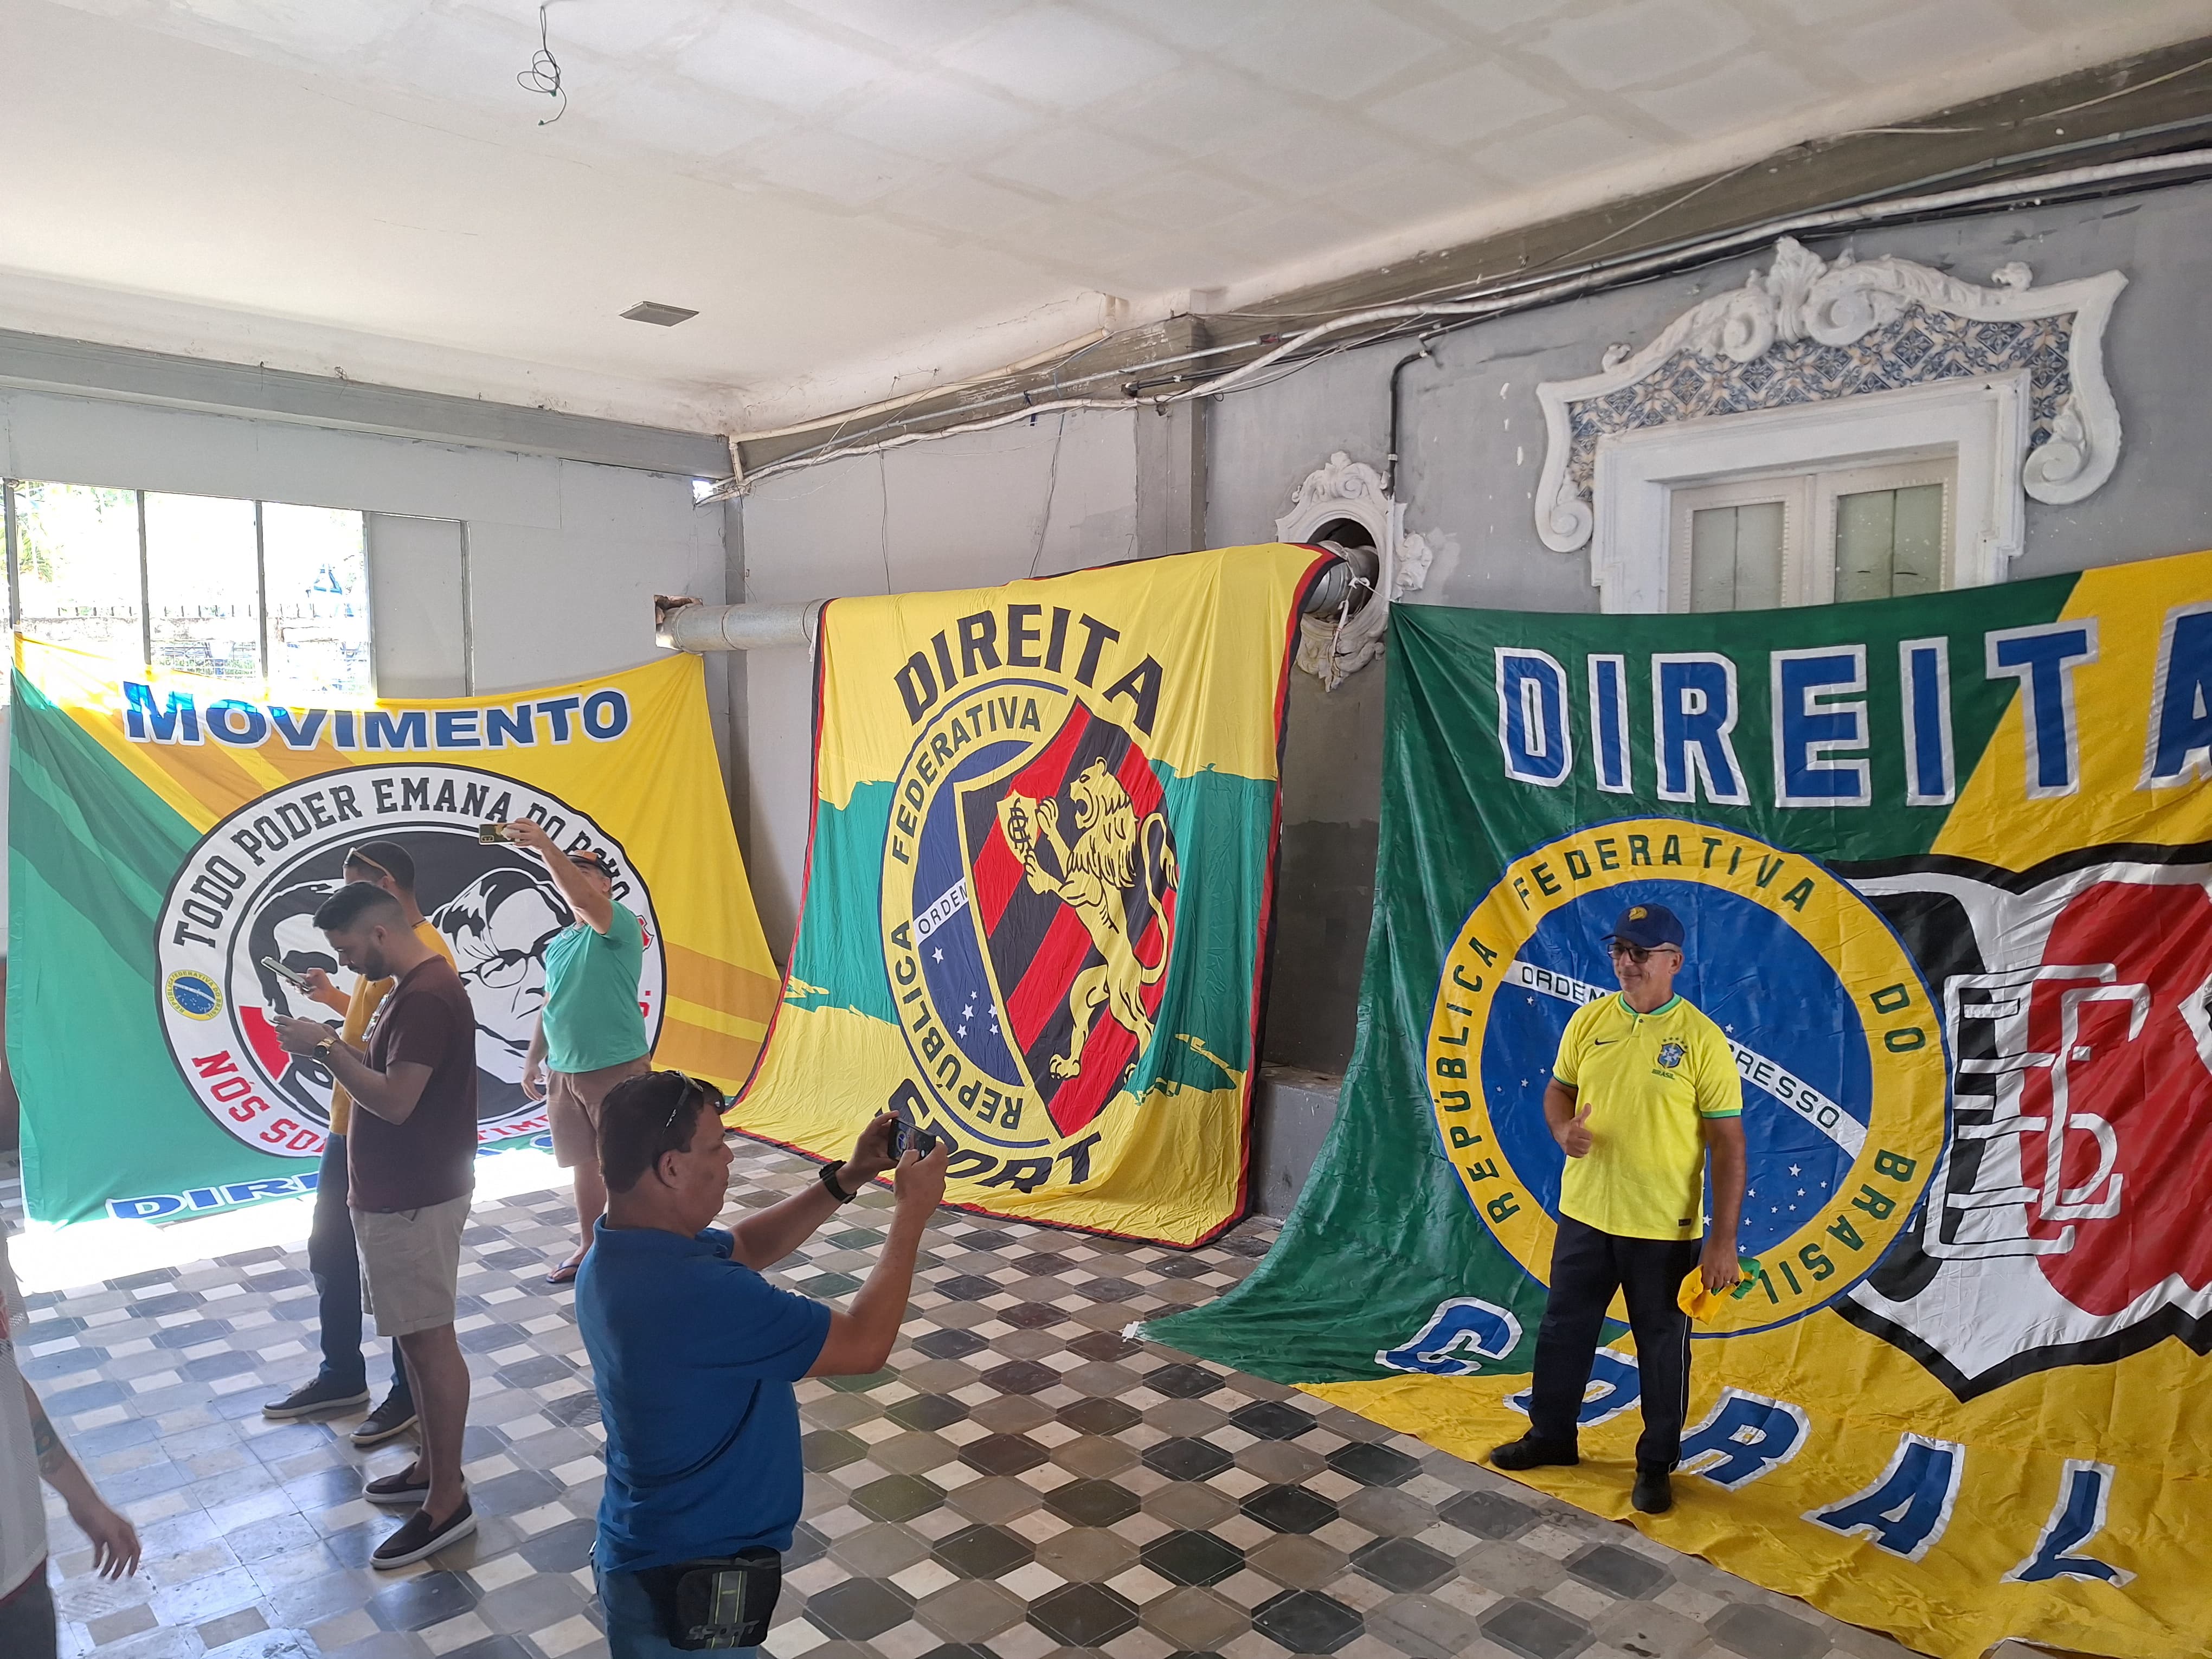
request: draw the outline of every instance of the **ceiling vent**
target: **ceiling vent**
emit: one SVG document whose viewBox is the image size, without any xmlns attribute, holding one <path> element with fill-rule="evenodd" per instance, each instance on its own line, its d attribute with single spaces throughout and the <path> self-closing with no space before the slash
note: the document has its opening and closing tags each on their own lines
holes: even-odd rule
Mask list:
<svg viewBox="0 0 2212 1659">
<path fill-rule="evenodd" d="M 624 319 L 665 327 L 672 326 L 697 315 L 696 310 L 653 301 L 643 301 L 620 314 Z"/>
</svg>

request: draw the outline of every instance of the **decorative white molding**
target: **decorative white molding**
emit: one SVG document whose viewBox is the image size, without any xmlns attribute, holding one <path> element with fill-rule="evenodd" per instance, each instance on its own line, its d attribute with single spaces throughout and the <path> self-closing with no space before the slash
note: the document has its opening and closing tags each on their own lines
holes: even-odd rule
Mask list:
<svg viewBox="0 0 2212 1659">
<path fill-rule="evenodd" d="M 2117 270 L 2036 291 L 2027 266 L 2009 263 L 1993 274 L 1994 288 L 1978 287 L 1911 261 L 1887 257 L 1858 263 L 1847 250 L 1832 264 L 1785 236 L 1767 270 L 1680 315 L 1640 352 L 1609 347 L 1596 375 L 1538 386 L 1548 445 L 1535 495 L 1538 535 L 1554 551 L 1575 551 L 1592 538 L 1602 505 L 1595 460 L 1603 438 L 1704 417 L 1840 404 L 1904 387 L 2027 373 L 2029 446 L 2020 467 L 2019 485 L 2036 501 L 2059 505 L 2084 499 L 2110 477 L 2122 441 L 2119 418 L 2103 368 L 2101 338 L 2126 276 Z"/>
<path fill-rule="evenodd" d="M 1798 470 L 1950 455 L 1956 459 L 1955 533 L 1946 586 L 1965 587 L 1999 581 L 2022 547 L 2024 510 L 2020 474 L 2028 433 L 2029 374 L 2024 370 L 2008 375 L 1953 379 L 1818 405 L 1791 405 L 1607 434 L 1597 441 L 1594 471 L 1597 507 L 1591 540 L 1591 576 L 1605 612 L 1664 612 L 1685 599 L 1670 584 L 1669 493 L 1674 487 L 1736 475 L 1774 475 Z"/>
<path fill-rule="evenodd" d="M 1424 537 L 1403 531 L 1405 506 L 1390 498 L 1376 470 L 1338 451 L 1296 487 L 1291 510 L 1275 521 L 1279 541 L 1308 543 L 1327 525 L 1340 520 L 1361 525 L 1371 538 L 1379 561 L 1372 592 L 1363 605 L 1346 605 L 1334 616 L 1304 617 L 1296 665 L 1319 677 L 1330 690 L 1381 652 L 1390 604 L 1424 586 L 1435 554 Z"/>
</svg>

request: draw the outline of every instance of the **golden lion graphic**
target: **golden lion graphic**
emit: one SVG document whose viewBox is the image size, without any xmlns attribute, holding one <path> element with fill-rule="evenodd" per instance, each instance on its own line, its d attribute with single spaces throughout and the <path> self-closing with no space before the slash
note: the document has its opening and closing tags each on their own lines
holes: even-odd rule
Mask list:
<svg viewBox="0 0 2212 1659">
<path fill-rule="evenodd" d="M 1101 1008 L 1134 1036 L 1139 1055 L 1152 1039 L 1153 1026 L 1141 1003 L 1140 992 L 1158 981 L 1165 970 L 1167 918 L 1161 913 L 1164 891 L 1176 889 L 1179 873 L 1164 817 L 1155 811 L 1139 825 L 1130 796 L 1099 759 L 1093 759 L 1068 786 L 1076 805 L 1077 837 L 1071 847 L 1059 834 L 1057 801 L 1009 794 L 998 803 L 998 817 L 1009 845 L 1022 857 L 1026 881 L 1039 894 L 1054 894 L 1074 908 L 1103 960 L 1077 975 L 1067 1001 L 1073 1028 L 1066 1054 L 1052 1057 L 1048 1066 L 1054 1079 L 1072 1078 L 1081 1071 L 1081 1052 Z M 1164 931 L 1159 963 L 1147 968 L 1137 957 L 1123 904 L 1123 890 L 1137 874 L 1143 857 L 1148 901 Z M 1051 849 L 1064 876 L 1056 878 L 1039 860 L 1039 839 Z"/>
</svg>

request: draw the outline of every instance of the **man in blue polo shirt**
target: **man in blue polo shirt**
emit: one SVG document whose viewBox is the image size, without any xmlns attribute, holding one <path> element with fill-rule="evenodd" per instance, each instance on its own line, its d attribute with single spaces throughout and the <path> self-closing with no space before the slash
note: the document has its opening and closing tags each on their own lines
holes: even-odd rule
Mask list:
<svg viewBox="0 0 2212 1659">
<path fill-rule="evenodd" d="M 659 1659 L 678 1651 L 669 1640 L 666 1601 L 673 1576 L 654 1571 L 685 1563 L 732 1560 L 742 1550 L 787 1550 L 801 1510 L 802 1474 L 794 1381 L 807 1376 L 867 1375 L 884 1367 L 902 1323 L 921 1236 L 943 1194 L 949 1146 L 940 1142 L 926 1158 L 911 1149 L 896 1168 L 896 1202 L 881 1260 L 846 1312 L 767 1284 L 758 1272 L 788 1255 L 869 1180 L 891 1168 L 890 1114 L 864 1129 L 849 1159 L 824 1167 L 807 1189 L 724 1231 L 710 1225 L 724 1204 L 732 1153 L 722 1135 L 720 1092 L 683 1073 L 660 1070 L 620 1084 L 605 1097 L 599 1125 L 599 1164 L 610 1196 L 577 1281 L 578 1322 L 592 1365 L 606 1436 L 606 1469 L 594 1559 L 612 1659 Z"/>
</svg>

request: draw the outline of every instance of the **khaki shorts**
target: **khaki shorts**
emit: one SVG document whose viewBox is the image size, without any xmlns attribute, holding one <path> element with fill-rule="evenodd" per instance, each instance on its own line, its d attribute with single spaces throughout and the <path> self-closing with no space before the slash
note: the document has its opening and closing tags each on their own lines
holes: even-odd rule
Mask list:
<svg viewBox="0 0 2212 1659">
<path fill-rule="evenodd" d="M 460 1243 L 474 1195 L 468 1192 L 445 1202 L 408 1212 L 350 1212 L 362 1265 L 367 1304 L 380 1336 L 398 1337 L 453 1324 L 456 1316 L 457 1280 Z"/>
<path fill-rule="evenodd" d="M 641 1056 L 634 1060 L 581 1073 L 568 1073 L 549 1069 L 547 1101 L 550 1133 L 557 1167 L 571 1170 L 580 1164 L 597 1168 L 597 1134 L 599 1109 L 608 1092 L 617 1085 L 630 1078 L 646 1075 L 651 1068 L 648 1057 Z"/>
</svg>

